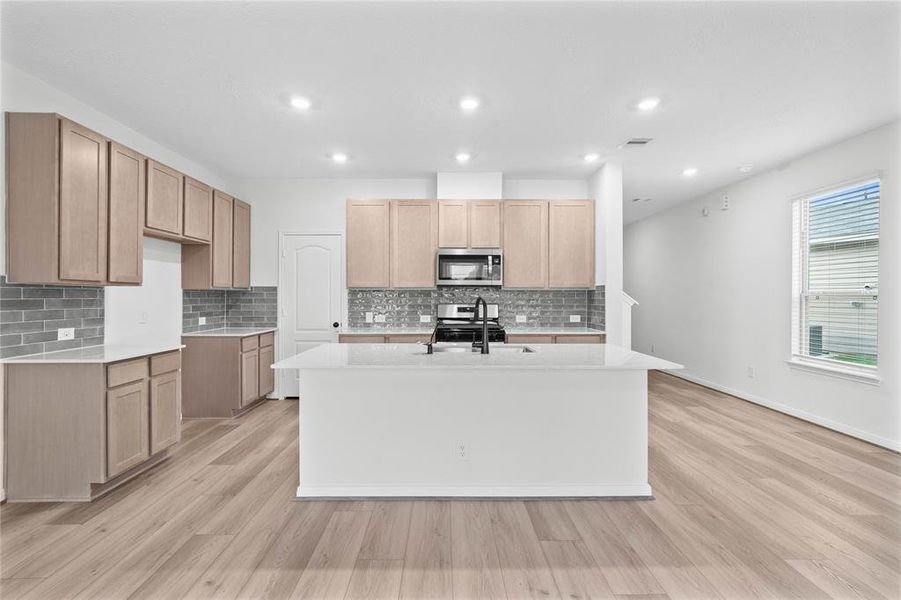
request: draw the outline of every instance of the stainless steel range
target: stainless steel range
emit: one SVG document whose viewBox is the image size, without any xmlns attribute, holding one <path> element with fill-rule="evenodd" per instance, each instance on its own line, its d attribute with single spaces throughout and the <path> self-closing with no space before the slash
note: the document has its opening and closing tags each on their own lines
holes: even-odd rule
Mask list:
<svg viewBox="0 0 901 600">
<path fill-rule="evenodd" d="M 435 337 L 435 342 L 459 342 L 480 344 L 482 335 L 482 312 L 484 308 L 479 310 L 479 314 L 475 315 L 475 307 L 471 304 L 438 304 Z M 504 343 L 506 338 L 505 329 L 499 324 L 499 309 L 497 304 L 481 305 L 487 308 L 488 324 L 488 342 Z"/>
</svg>

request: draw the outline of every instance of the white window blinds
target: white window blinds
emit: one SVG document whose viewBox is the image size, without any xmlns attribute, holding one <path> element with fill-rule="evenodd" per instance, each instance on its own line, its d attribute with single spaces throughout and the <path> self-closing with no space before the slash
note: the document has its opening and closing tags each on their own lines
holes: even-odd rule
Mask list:
<svg viewBox="0 0 901 600">
<path fill-rule="evenodd" d="M 879 180 L 870 180 L 812 197 L 796 200 L 793 207 L 793 357 L 805 360 L 872 370 L 878 365 L 877 329 L 880 184 Z"/>
</svg>

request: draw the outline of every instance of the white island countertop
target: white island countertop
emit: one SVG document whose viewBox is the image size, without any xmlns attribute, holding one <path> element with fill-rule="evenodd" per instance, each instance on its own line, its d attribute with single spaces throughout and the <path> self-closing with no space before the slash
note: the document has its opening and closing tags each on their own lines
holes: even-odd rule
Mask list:
<svg viewBox="0 0 901 600">
<path fill-rule="evenodd" d="M 255 328 L 249 327 L 224 327 L 221 328 L 182 333 L 182 337 L 244 337 L 277 331 L 276 327 Z"/>
<path fill-rule="evenodd" d="M 414 344 L 337 344 L 327 343 L 274 363 L 273 369 L 513 369 L 540 370 L 626 370 L 681 369 L 682 365 L 609 344 L 491 344 L 488 356 L 475 352 L 438 352 L 428 355 L 424 345 Z M 525 346 L 534 352 L 517 352 L 513 350 Z M 454 344 L 439 344 L 435 347 L 450 346 Z"/>
<path fill-rule="evenodd" d="M 4 364 L 12 365 L 19 364 L 106 364 L 134 358 L 178 350 L 184 347 L 181 343 L 168 344 L 124 345 L 108 344 L 91 346 L 13 357 L 0 360 Z"/>
</svg>

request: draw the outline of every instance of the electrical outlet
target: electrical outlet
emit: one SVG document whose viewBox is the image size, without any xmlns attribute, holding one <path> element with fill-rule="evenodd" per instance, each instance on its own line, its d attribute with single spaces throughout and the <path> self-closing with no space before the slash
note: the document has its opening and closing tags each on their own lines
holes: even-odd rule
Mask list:
<svg viewBox="0 0 901 600">
<path fill-rule="evenodd" d="M 754 378 L 755 376 L 755 368 L 752 366 L 748 366 L 747 369 L 747 377 L 750 378 Z"/>
<path fill-rule="evenodd" d="M 59 328 L 57 334 L 57 340 L 73 340 L 75 336 L 75 332 L 74 328 Z"/>
<path fill-rule="evenodd" d="M 419 319 L 421 324 L 422 323 L 430 323 L 431 321 L 431 315 L 420 315 Z"/>
<path fill-rule="evenodd" d="M 141 311 L 139 315 L 139 318 L 138 323 L 141 324 L 146 324 L 147 322 L 147 312 L 145 311 Z"/>
<path fill-rule="evenodd" d="M 730 201 L 729 196 L 724 194 L 722 198 L 721 206 L 720 208 L 724 211 L 729 210 L 730 205 Z"/>
<path fill-rule="evenodd" d="M 198 322 L 199 325 L 205 325 L 207 321 L 206 317 L 199 317 Z"/>
<path fill-rule="evenodd" d="M 516 315 L 515 318 L 516 323 L 526 323 L 527 319 L 526 315 Z"/>
<path fill-rule="evenodd" d="M 374 316 L 374 322 L 379 323 L 385 323 L 386 321 L 386 316 L 383 314 L 379 314 Z"/>
<path fill-rule="evenodd" d="M 575 315 L 569 315 L 569 322 L 576 323 L 581 322 L 581 315 L 577 314 L 573 314 Z"/>
<path fill-rule="evenodd" d="M 457 459 L 463 461 L 468 460 L 468 449 L 465 442 L 460 441 L 455 444 L 454 449 L 454 454 Z"/>
<path fill-rule="evenodd" d="M 652 344 L 650 344 L 650 352 L 653 354 L 655 351 L 655 346 L 652 342 Z"/>
<path fill-rule="evenodd" d="M 372 323 L 373 321 L 373 313 L 372 311 L 369 311 L 365 312 L 365 322 L 368 323 Z"/>
</svg>

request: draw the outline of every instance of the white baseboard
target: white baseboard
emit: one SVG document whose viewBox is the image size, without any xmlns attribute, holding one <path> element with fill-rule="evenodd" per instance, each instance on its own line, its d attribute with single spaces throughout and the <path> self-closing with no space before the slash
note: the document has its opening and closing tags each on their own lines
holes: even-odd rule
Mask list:
<svg viewBox="0 0 901 600">
<path fill-rule="evenodd" d="M 650 484 L 623 484 L 621 485 L 563 485 L 541 486 L 354 486 L 302 486 L 297 488 L 297 499 L 319 498 L 423 497 L 466 497 L 493 498 L 508 497 L 512 498 L 539 497 L 653 497 Z"/>
<path fill-rule="evenodd" d="M 803 420 L 897 452 L 901 452 L 901 442 L 878 436 L 838 422 L 823 418 L 817 415 L 735 389 L 692 375 L 683 371 L 667 371 L 667 374 L 731 395 L 743 400 L 766 407 Z"/>
<path fill-rule="evenodd" d="M 5 488 L 0 488 L 0 502 L 5 501 L 6 499 L 6 497 Z"/>
</svg>

